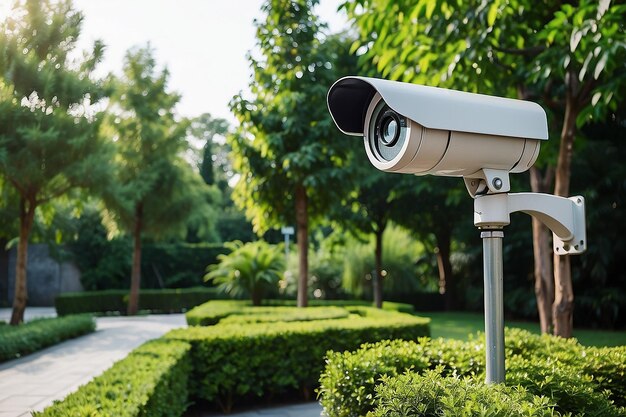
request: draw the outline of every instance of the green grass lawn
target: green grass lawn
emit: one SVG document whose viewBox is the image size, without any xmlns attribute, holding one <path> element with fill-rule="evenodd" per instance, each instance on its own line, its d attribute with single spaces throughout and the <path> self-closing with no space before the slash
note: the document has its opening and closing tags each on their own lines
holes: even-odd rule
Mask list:
<svg viewBox="0 0 626 417">
<path fill-rule="evenodd" d="M 473 334 L 479 331 L 484 331 L 484 316 L 478 313 L 464 312 L 431 312 L 427 313 L 418 313 L 420 316 L 431 317 L 431 332 L 433 338 L 439 337 L 463 340 L 467 340 L 469 334 Z M 574 336 L 582 345 L 589 346 L 615 346 L 626 345 L 626 331 L 614 331 L 579 329 L 574 329 Z M 531 332 L 540 334 L 539 323 L 516 321 L 505 321 L 505 326 L 521 328 Z"/>
</svg>

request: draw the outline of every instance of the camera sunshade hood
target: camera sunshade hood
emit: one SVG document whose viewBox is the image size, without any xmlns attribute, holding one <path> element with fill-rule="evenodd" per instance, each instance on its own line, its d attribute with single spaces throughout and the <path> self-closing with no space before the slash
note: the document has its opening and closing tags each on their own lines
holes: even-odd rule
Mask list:
<svg viewBox="0 0 626 417">
<path fill-rule="evenodd" d="M 548 140 L 547 120 L 545 112 L 537 103 L 472 93 L 366 77 L 349 76 L 336 81 L 330 89 L 327 97 L 328 107 L 335 123 L 342 132 L 349 135 L 362 136 L 364 132 L 364 126 L 367 109 L 376 92 L 380 93 L 383 99 L 391 109 L 427 128 L 510 137 Z"/>
</svg>

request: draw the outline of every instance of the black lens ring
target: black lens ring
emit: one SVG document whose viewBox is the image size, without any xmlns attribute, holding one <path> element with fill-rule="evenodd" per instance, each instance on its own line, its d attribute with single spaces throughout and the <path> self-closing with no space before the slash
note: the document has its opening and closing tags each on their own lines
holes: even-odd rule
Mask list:
<svg viewBox="0 0 626 417">
<path fill-rule="evenodd" d="M 375 124 L 376 128 L 375 133 L 377 142 L 380 141 L 384 145 L 388 147 L 394 146 L 398 140 L 400 136 L 401 126 L 401 121 L 396 112 L 387 107 L 384 111 L 380 112 L 378 116 Z M 392 120 L 397 124 L 397 128 L 392 139 L 388 140 L 385 139 L 384 130 L 383 128 L 391 123 Z"/>
</svg>

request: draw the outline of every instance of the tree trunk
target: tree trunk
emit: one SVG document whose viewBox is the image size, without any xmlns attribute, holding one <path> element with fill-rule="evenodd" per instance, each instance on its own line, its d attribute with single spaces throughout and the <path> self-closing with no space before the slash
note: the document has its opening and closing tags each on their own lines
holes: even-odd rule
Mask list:
<svg viewBox="0 0 626 417">
<path fill-rule="evenodd" d="M 374 303 L 376 308 L 382 309 L 383 302 L 382 279 L 382 259 L 383 239 L 383 235 L 385 228 L 384 224 L 378 227 L 375 233 L 375 272 L 372 278 L 373 290 Z"/>
<path fill-rule="evenodd" d="M 573 330 L 573 308 L 574 298 L 571 277 L 570 259 L 568 255 L 559 256 L 555 254 L 554 259 L 555 291 L 555 297 L 552 309 L 553 314 L 554 334 L 563 337 L 571 337 Z M 556 172 L 555 189 L 555 195 L 567 197 L 569 193 L 572 154 L 576 128 L 576 120 L 578 113 L 572 95 L 568 90 L 566 97 L 565 113 Z"/>
<path fill-rule="evenodd" d="M 297 239 L 299 255 L 299 271 L 297 295 L 297 307 L 307 307 L 308 303 L 308 215 L 308 203 L 306 191 L 303 185 L 297 185 L 295 192 L 295 196 L 297 235 Z"/>
<path fill-rule="evenodd" d="M 17 251 L 17 255 L 14 296 L 12 314 L 10 321 L 10 325 L 20 325 L 24 320 L 24 312 L 26 308 L 27 300 L 27 264 L 28 242 L 29 237 L 33 224 L 36 205 L 34 200 L 27 200 L 20 198 L 20 226 L 19 241 Z"/>
<path fill-rule="evenodd" d="M 141 236 L 142 228 L 143 206 L 140 202 L 136 207 L 135 214 L 135 225 L 133 233 L 133 239 L 134 243 L 133 254 L 131 279 L 131 283 L 128 307 L 127 312 L 128 315 L 136 315 L 139 308 L 139 294 L 141 278 Z"/>
<path fill-rule="evenodd" d="M 251 301 L 253 306 L 259 306 L 261 305 L 262 297 L 262 290 L 258 288 L 253 288 L 251 292 Z"/>
<path fill-rule="evenodd" d="M 535 282 L 534 286 L 540 323 L 541 332 L 547 334 L 551 333 L 552 327 L 552 306 L 554 299 L 554 283 L 552 265 L 552 248 L 550 242 L 551 235 L 549 230 L 543 223 L 532 217 L 533 248 L 534 258 L 534 276 Z M 553 169 L 548 168 L 544 177 L 541 172 L 537 167 L 532 167 L 530 171 L 531 183 L 531 188 L 533 192 L 542 193 L 548 192 L 552 182 L 554 174 Z"/>
<path fill-rule="evenodd" d="M 454 281 L 452 274 L 452 268 L 450 260 L 451 236 L 451 232 L 448 230 L 439 230 L 435 232 L 437 244 L 435 250 L 437 261 L 439 276 L 439 283 L 440 291 L 444 296 L 446 310 L 450 311 L 458 308 L 456 296 L 456 284 Z"/>
</svg>

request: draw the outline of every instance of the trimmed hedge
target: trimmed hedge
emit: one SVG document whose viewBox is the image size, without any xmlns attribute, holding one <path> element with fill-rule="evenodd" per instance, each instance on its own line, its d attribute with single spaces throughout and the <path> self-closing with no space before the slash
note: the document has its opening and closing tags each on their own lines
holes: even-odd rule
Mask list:
<svg viewBox="0 0 626 417">
<path fill-rule="evenodd" d="M 55 308 L 59 316 L 82 313 L 107 313 L 126 314 L 129 290 L 104 290 L 102 291 L 93 291 L 66 293 L 59 295 L 55 300 Z M 149 310 L 154 313 L 165 313 L 184 312 L 211 299 L 225 298 L 214 288 L 197 287 L 193 288 L 152 290 L 141 289 L 139 299 L 139 309 L 144 310 Z"/>
<path fill-rule="evenodd" d="M 194 368 L 195 394 L 200 398 L 217 403 L 228 412 L 237 399 L 279 394 L 299 389 L 306 393 L 317 386 L 319 375 L 324 365 L 324 357 L 327 351 L 354 349 L 363 343 L 387 339 L 414 339 L 429 335 L 429 320 L 401 313 L 378 310 L 370 307 L 348 307 L 349 318 L 281 323 L 235 324 L 221 324 L 214 326 L 196 326 L 170 331 L 165 337 L 189 342 L 192 346 Z"/>
<path fill-rule="evenodd" d="M 585 348 L 574 341 L 548 336 L 538 336 L 519 329 L 507 330 L 506 338 L 507 360 L 507 385 L 519 385 L 534 395 L 550 397 L 559 412 L 583 413 L 592 416 L 613 416 L 622 415 L 617 407 L 623 405 L 624 399 L 622 394 L 626 383 L 624 368 L 626 364 L 626 350 L 622 348 Z M 458 375 L 472 377 L 478 385 L 484 378 L 484 340 L 472 340 L 465 342 L 440 339 L 421 339 L 417 342 L 389 341 L 366 345 L 354 352 L 330 352 L 327 357 L 327 365 L 320 379 L 321 403 L 329 417 L 348 417 L 365 415 L 376 407 L 375 388 L 382 376 L 397 376 L 408 370 L 419 373 L 435 369 L 443 376 Z"/>
<path fill-rule="evenodd" d="M 353 306 L 365 306 L 372 307 L 374 306 L 373 302 L 362 300 L 320 300 L 314 299 L 308 301 L 308 305 L 313 307 L 326 306 L 346 307 Z M 383 310 L 394 311 L 410 314 L 415 312 L 413 305 L 406 303 L 384 301 L 383 306 Z M 295 300 L 264 300 L 263 305 L 272 306 L 295 306 L 297 305 Z"/>
<path fill-rule="evenodd" d="M 371 303 L 363 301 L 337 300 L 312 300 L 308 309 L 294 309 L 287 315 L 288 309 L 296 306 L 295 301 L 287 300 L 265 300 L 262 307 L 252 307 L 250 301 L 238 300 L 215 300 L 198 306 L 186 313 L 186 319 L 189 326 L 208 326 L 213 325 L 230 316 L 237 315 L 244 315 L 248 316 L 262 314 L 266 315 L 273 311 L 278 314 L 271 318 L 264 319 L 260 316 L 250 321 L 244 318 L 229 318 L 228 322 L 235 322 L 288 321 L 304 321 L 337 318 L 346 318 L 347 310 L 338 307 L 371 306 Z M 406 304 L 385 302 L 383 310 L 409 313 L 413 313 L 413 306 Z M 335 309 L 323 312 L 315 307 L 326 307 Z M 263 310 L 264 307 L 269 308 L 286 308 L 283 310 Z"/>
<path fill-rule="evenodd" d="M 378 404 L 371 417 L 392 417 L 409 415 L 414 417 L 450 416 L 511 417 L 537 417 L 560 416 L 554 410 L 548 398 L 535 396 L 520 387 L 510 387 L 502 385 L 487 385 L 475 382 L 468 378 L 446 377 L 435 371 L 426 371 L 424 375 L 409 373 L 393 378 L 386 376 L 381 378 L 381 383 L 376 388 Z"/>
<path fill-rule="evenodd" d="M 0 362 L 11 360 L 61 342 L 65 340 L 77 337 L 94 331 L 96 327 L 95 320 L 89 315 L 75 315 L 66 317 L 37 319 L 17 326 L 4 325 L 0 326 Z"/>
<path fill-rule="evenodd" d="M 191 369 L 190 345 L 184 342 L 171 340 L 158 339 L 146 343 L 134 350 L 124 359 L 115 363 L 112 367 L 61 401 L 57 401 L 42 412 L 34 412 L 33 417 L 63 417 L 68 416 L 91 417 L 124 417 L 181 416 L 186 409 L 189 401 L 188 383 Z"/>
</svg>

